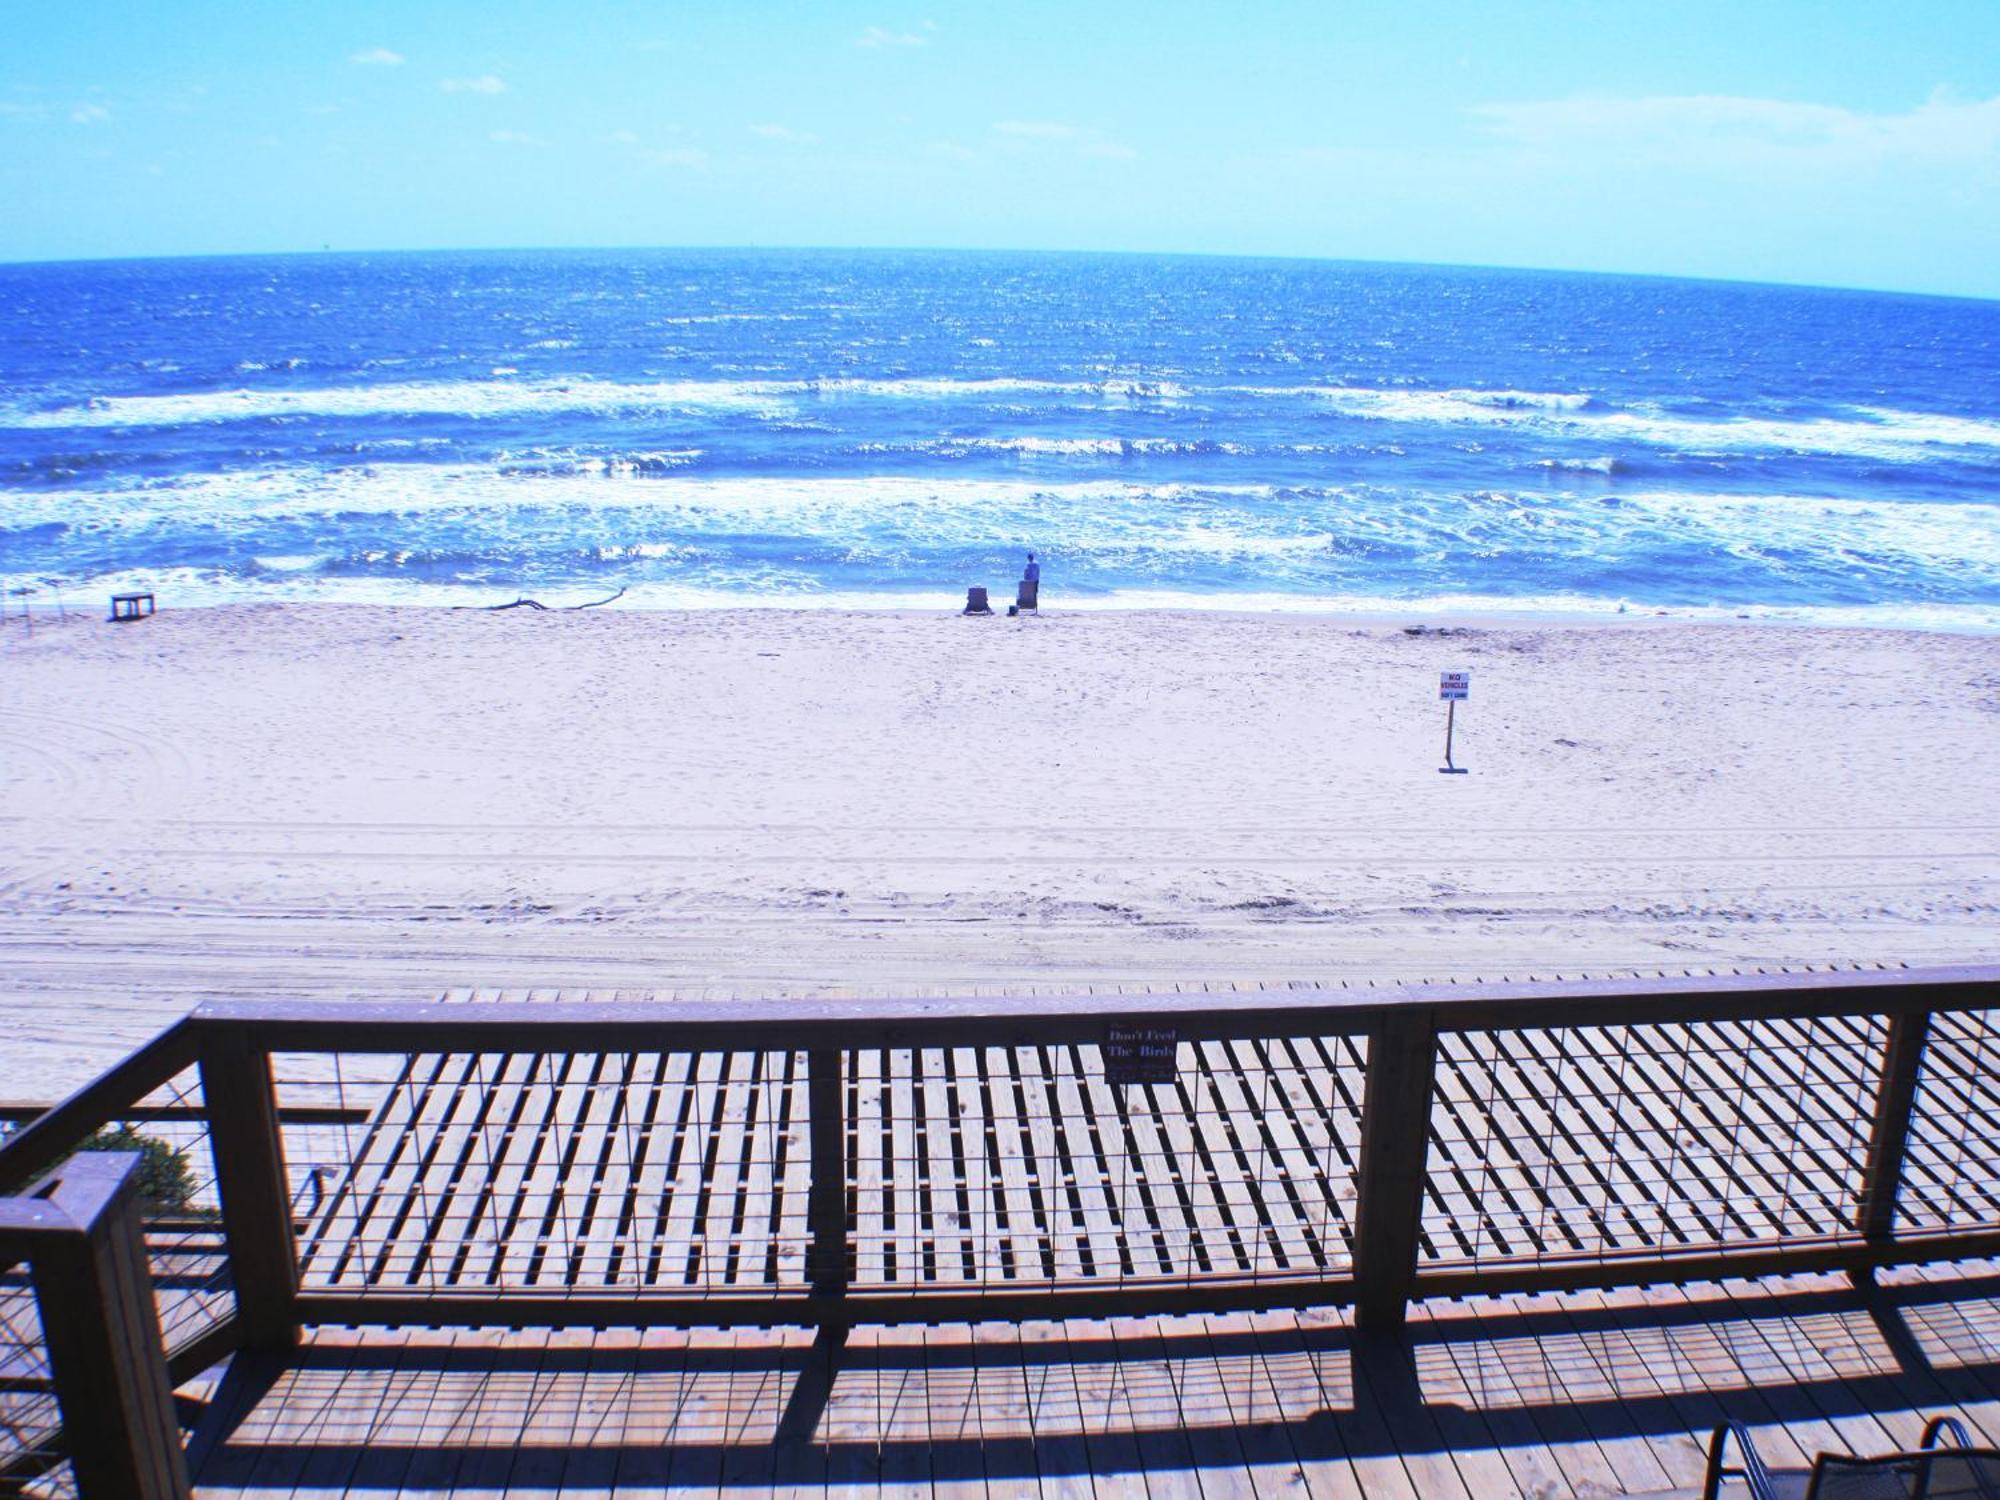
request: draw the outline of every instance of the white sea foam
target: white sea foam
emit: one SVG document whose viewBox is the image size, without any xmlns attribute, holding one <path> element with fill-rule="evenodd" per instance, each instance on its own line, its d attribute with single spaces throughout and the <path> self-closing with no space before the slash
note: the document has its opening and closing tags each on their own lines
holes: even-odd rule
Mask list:
<svg viewBox="0 0 2000 1500">
<path fill-rule="evenodd" d="M 1427 389 L 1403 387 L 1287 386 L 1238 385 L 1225 388 L 1231 393 L 1263 398 L 1303 398 L 1326 404 L 1352 415 L 1413 422 L 1485 422 L 1497 425 L 1526 423 L 1544 415 L 1581 413 L 1594 401 L 1588 393 L 1469 389 Z"/>
<path fill-rule="evenodd" d="M 774 313 L 710 313 L 709 314 L 671 315 L 659 320 L 665 325 L 680 326 L 764 322 L 792 322 L 805 320 L 806 314 Z"/>
<path fill-rule="evenodd" d="M 435 414 L 485 418 L 564 412 L 641 413 L 726 410 L 774 415 L 786 412 L 798 387 L 761 382 L 697 381 L 636 384 L 577 379 L 492 380 L 392 383 L 313 389 L 253 389 L 146 396 L 101 397 L 81 406 L 12 414 L 4 419 L 6 425 L 37 428 L 174 426 L 272 419 L 308 415 L 346 418 Z"/>
<path fill-rule="evenodd" d="M 922 445 L 933 451 L 997 452 L 1061 457 L 1118 456 L 1137 450 L 1131 441 L 1115 438 L 1059 438 L 1027 436 L 1002 438 L 982 437 L 940 439 L 936 444 Z"/>
<path fill-rule="evenodd" d="M 1113 375 L 1089 380 L 924 377 L 622 382 L 589 378 L 513 377 L 503 365 L 492 378 L 282 389 L 245 386 L 230 390 L 102 397 L 53 409 L 0 409 L 0 428 L 115 428 L 200 425 L 314 416 L 338 419 L 440 415 L 480 419 L 572 414 L 637 417 L 737 413 L 781 421 L 829 399 L 988 403 L 1008 397 L 1068 407 L 1117 407 L 1177 403 L 1206 393 L 1179 382 Z M 2000 420 L 1857 405 L 1839 416 L 1805 419 L 1742 415 L 1704 420 L 1650 408 L 1609 409 L 1587 392 L 1290 385 L 1231 385 L 1214 393 L 1273 401 L 1298 401 L 1363 421 L 1537 430 L 1567 441 L 1636 445 L 1700 455 L 1796 453 L 1911 463 L 1945 454 L 1980 460 L 2000 449 Z M 1079 454 L 1171 450 L 1106 438 L 1026 437 L 961 441 L 1011 443 L 1019 450 Z M 297 367 L 299 360 L 245 361 L 243 371 Z M 1608 461 L 1556 458 L 1555 465 Z"/>
<path fill-rule="evenodd" d="M 533 554 L 574 533 L 584 543 L 697 545 L 711 549 L 719 568 L 746 568 L 737 540 L 745 534 L 776 535 L 907 566 L 913 558 L 957 550 L 1009 549 L 1025 535 L 1057 540 L 1072 556 L 1096 555 L 1109 575 L 1144 576 L 1148 557 L 1206 557 L 1222 564 L 1268 556 L 1295 586 L 1310 586 L 1315 552 L 1329 560 L 1379 552 L 1450 570 L 1484 558 L 1645 559 L 1668 547 L 1728 555 L 1778 578 L 1800 571 L 1953 580 L 1952 588 L 2000 588 L 2000 504 L 1862 501 L 1808 496 L 1654 493 L 1461 492 L 1252 484 L 1212 485 L 906 476 L 693 476 L 585 460 L 507 471 L 482 466 L 406 463 L 211 474 L 123 487 L 21 491 L 7 498 L 8 527 L 64 526 L 80 534 L 130 535 L 338 517 L 342 535 L 378 533 L 354 518 L 376 516 L 392 531 L 420 525 L 426 546 Z"/>
<path fill-rule="evenodd" d="M 230 390 L 105 397 L 53 409 L 0 411 L 0 426 L 35 428 L 112 428 L 195 425 L 307 416 L 342 418 L 433 415 L 483 418 L 575 413 L 610 415 L 721 411 L 780 416 L 795 413 L 803 403 L 839 397 L 931 401 L 979 400 L 1004 395 L 1092 399 L 1113 404 L 1176 400 L 1188 393 L 1177 384 L 1139 380 L 1069 381 L 937 378 L 619 382 L 582 377 L 513 379 L 513 367 L 497 367 L 490 379 L 285 389 L 242 387 Z M 242 370 L 264 368 L 247 361 Z"/>
<path fill-rule="evenodd" d="M 1613 456 L 1599 456 L 1588 458 L 1545 458 L 1538 461 L 1538 467 L 1557 472 L 1584 472 L 1610 476 L 1620 472 L 1626 467 L 1623 462 Z"/>
<path fill-rule="evenodd" d="M 1973 567 L 2000 581 L 2000 506 L 1983 504 L 1880 503 L 1847 499 L 1791 496 L 1762 497 L 1664 492 L 1620 496 L 1621 506 L 1643 513 L 1653 528 L 1680 534 L 1705 535 L 1739 556 L 1768 559 L 1782 554 L 1844 561 L 1858 568 L 1902 565 L 1962 572 Z"/>
<path fill-rule="evenodd" d="M 700 448 L 666 450 L 635 451 L 607 456 L 582 455 L 561 451 L 531 452 L 522 456 L 502 455 L 495 464 L 502 475 L 603 475 L 619 477 L 663 473 L 687 467 L 699 461 L 705 454 Z"/>
<path fill-rule="evenodd" d="M 796 417 L 817 401 L 848 399 L 979 402 L 1009 395 L 1105 406 L 1178 401 L 1194 393 L 1177 383 L 1139 380 L 1065 381 L 936 378 L 619 382 L 596 379 L 499 378 L 292 389 L 242 389 L 104 398 L 50 410 L 0 411 L 0 426 L 40 428 L 116 428 L 195 425 L 319 416 L 337 419 L 450 415 L 479 419 L 565 414 L 646 417 L 673 414 L 745 414 L 773 420 Z M 1848 416 L 1806 420 L 1742 416 L 1702 420 L 1641 409 L 1603 410 L 1588 393 L 1303 386 L 1235 386 L 1230 394 L 1305 401 L 1363 421 L 1501 427 L 1545 432 L 1565 440 L 1630 444 L 1700 455 L 1799 453 L 1912 463 L 1947 453 L 1978 459 L 2000 449 L 2000 421 L 1875 407 L 1850 407 Z M 1078 455 L 1189 451 L 1169 445 L 1183 440 L 1027 437 L 943 439 L 964 447 L 1010 447 L 1015 451 Z M 1615 463 L 1615 459 L 1550 459 L 1557 466 Z"/>
<path fill-rule="evenodd" d="M 480 466 L 389 463 L 334 469 L 298 468 L 196 475 L 123 487 L 24 491 L 9 496 L 6 519 L 14 527 L 57 522 L 136 529 L 164 523 L 227 525 L 235 520 L 340 515 L 411 516 L 437 511 L 508 513 L 529 508 L 575 510 L 642 508 L 668 518 L 726 517 L 733 527 L 751 521 L 783 527 L 809 515 L 863 518 L 877 511 L 959 516 L 989 513 L 1000 526 L 1007 511 L 1122 500 L 1140 505 L 1187 488 L 1110 482 L 1048 485 L 1024 481 L 896 476 L 649 477 L 614 469 L 585 470 L 567 461 L 514 472 Z M 1271 494 L 1267 486 L 1236 487 L 1238 494 Z"/>
<path fill-rule="evenodd" d="M 1578 430 L 1620 436 L 1652 446 L 1694 454 L 1727 455 L 1763 452 L 1811 454 L 1907 463 L 1937 458 L 1941 449 L 1965 450 L 1968 457 L 2000 448 L 2000 423 L 1870 408 L 1862 420 L 1821 419 L 1807 420 L 1736 418 L 1706 422 L 1637 413 L 1614 413 L 1581 422 Z"/>
<path fill-rule="evenodd" d="M 1286 387 L 1238 386 L 1234 393 L 1271 398 L 1308 398 L 1357 418 L 1423 424 L 1460 424 L 1523 428 L 1590 440 L 1613 438 L 1695 454 L 1728 455 L 1756 452 L 1791 452 L 1906 462 L 1935 457 L 1941 449 L 2000 449 L 2000 421 L 1871 407 L 1852 407 L 1848 418 L 1792 419 L 1741 416 L 1702 420 L 1641 409 L 1603 411 L 1587 393 L 1294 386 Z"/>
<path fill-rule="evenodd" d="M 1939 446 L 1987 447 L 2000 445 L 2000 421 L 1932 413 L 1914 413 L 1875 407 L 1856 407 L 1858 413 L 1911 440 Z"/>
<path fill-rule="evenodd" d="M 1160 437 L 1066 437 L 1025 436 L 948 436 L 910 443 L 887 441 L 866 442 L 854 445 L 853 452 L 877 454 L 915 454 L 936 457 L 953 457 L 979 453 L 1008 453 L 1028 456 L 1091 457 L 1162 456 L 1207 454 L 1246 455 L 1257 451 L 1247 445 L 1203 439 L 1180 439 Z"/>
<path fill-rule="evenodd" d="M 826 395 L 860 395 L 887 399 L 954 400 L 1000 395 L 1081 396 L 1115 401 L 1146 400 L 1176 401 L 1191 394 L 1186 387 L 1173 382 L 1149 380 L 1137 376 L 1127 379 L 1114 377 L 1090 381 L 1060 381 L 1003 377 L 979 379 L 913 377 L 885 378 L 842 377 L 792 383 L 790 387 Z"/>
</svg>

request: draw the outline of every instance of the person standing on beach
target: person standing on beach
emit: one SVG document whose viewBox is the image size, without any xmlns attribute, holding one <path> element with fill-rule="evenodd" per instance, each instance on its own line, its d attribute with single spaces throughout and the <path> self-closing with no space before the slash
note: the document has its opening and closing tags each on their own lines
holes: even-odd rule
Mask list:
<svg viewBox="0 0 2000 1500">
<path fill-rule="evenodd" d="M 1008 610 L 1010 616 L 1017 615 L 1023 610 L 1039 612 L 1038 593 L 1040 570 L 1034 551 L 1029 551 L 1021 580 L 1018 587 L 1016 604 Z"/>
</svg>

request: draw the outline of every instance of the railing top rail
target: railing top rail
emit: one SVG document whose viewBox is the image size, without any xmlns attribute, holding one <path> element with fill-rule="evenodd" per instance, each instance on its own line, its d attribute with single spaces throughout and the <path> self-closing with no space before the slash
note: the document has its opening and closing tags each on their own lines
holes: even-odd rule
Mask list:
<svg viewBox="0 0 2000 1500">
<path fill-rule="evenodd" d="M 1559 981 L 1397 984 L 1289 991 L 1213 991 L 1107 995 L 619 1002 L 558 1005 L 276 1000 L 209 1002 L 189 1015 L 189 1030 L 247 1032 L 255 1044 L 279 1051 L 542 1050 L 852 1046 L 932 1046 L 999 1042 L 1096 1040 L 1110 1022 L 1174 1024 L 1183 1038 L 1358 1032 L 1397 1010 L 1426 1009 L 1444 1029 L 1742 1019 L 1788 1015 L 1971 1009 L 2000 1004 L 2000 964 L 1915 969 L 1840 970 Z"/>
<path fill-rule="evenodd" d="M 38 1238 L 53 1233 L 78 1233 L 88 1231 L 127 1187 L 141 1163 L 138 1153 L 129 1152 L 88 1153 L 72 1158 L 55 1181 L 33 1196 L 0 1198 L 0 1257 L 19 1259 L 34 1255 Z"/>
</svg>

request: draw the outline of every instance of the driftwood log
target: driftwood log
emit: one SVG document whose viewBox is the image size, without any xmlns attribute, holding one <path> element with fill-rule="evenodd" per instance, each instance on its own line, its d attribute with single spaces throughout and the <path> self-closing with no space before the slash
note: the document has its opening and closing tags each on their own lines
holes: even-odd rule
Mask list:
<svg viewBox="0 0 2000 1500">
<path fill-rule="evenodd" d="M 482 607 L 489 612 L 525 607 L 540 611 L 548 611 L 551 607 L 524 595 L 509 603 Z M 613 594 L 604 598 L 570 606 L 555 606 L 559 609 L 578 610 L 602 606 L 615 601 L 624 595 L 626 588 L 622 587 Z"/>
</svg>

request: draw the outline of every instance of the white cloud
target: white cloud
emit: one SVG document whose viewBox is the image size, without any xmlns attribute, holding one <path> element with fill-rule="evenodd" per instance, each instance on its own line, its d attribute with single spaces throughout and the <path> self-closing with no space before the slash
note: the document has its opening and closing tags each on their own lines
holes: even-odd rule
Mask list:
<svg viewBox="0 0 2000 1500">
<path fill-rule="evenodd" d="M 704 171 L 709 167 L 709 155 L 701 149 L 688 147 L 657 150 L 644 153 L 645 159 L 658 165 Z"/>
<path fill-rule="evenodd" d="M 111 112 L 102 106 L 92 103 L 85 103 L 73 108 L 69 117 L 72 123 L 84 125 L 108 123 L 112 117 Z"/>
<path fill-rule="evenodd" d="M 783 125 L 774 123 L 750 126 L 751 134 L 761 139 L 797 145 L 809 145 L 817 143 L 818 137 L 813 134 L 794 130 Z"/>
<path fill-rule="evenodd" d="M 497 144 L 536 147 L 545 147 L 550 143 L 545 139 L 531 133 L 505 129 L 500 129 L 489 132 L 489 139 Z"/>
<path fill-rule="evenodd" d="M 1100 131 L 1059 122 L 1010 120 L 995 121 L 990 128 L 994 134 L 1013 142 L 1030 142 L 1067 146 L 1072 154 L 1087 158 L 1106 160 L 1131 160 L 1139 155 L 1134 149 L 1105 135 Z"/>
<path fill-rule="evenodd" d="M 341 108 L 338 104 L 317 104 L 305 106 L 304 113 L 315 116 L 327 116 L 339 113 Z"/>
<path fill-rule="evenodd" d="M 867 27 L 855 45 L 863 48 L 878 49 L 920 47 L 928 44 L 928 37 L 919 33 L 907 32 L 893 32 L 884 27 L 872 25 Z M 935 30 L 933 23 L 925 23 L 925 30 Z"/>
<path fill-rule="evenodd" d="M 635 146 L 639 144 L 640 138 L 636 133 L 626 130 L 619 130 L 609 133 L 605 138 L 606 143 L 618 145 Z"/>
<path fill-rule="evenodd" d="M 486 95 L 495 95 L 505 92 L 506 86 L 503 80 L 491 74 L 470 78 L 454 78 L 441 80 L 440 86 L 443 91 L 451 93 L 474 93 Z"/>
<path fill-rule="evenodd" d="M 1941 91 L 1922 104 L 1902 113 L 1865 113 L 1838 106 L 1732 96 L 1581 97 L 1563 100 L 1487 105 L 1475 111 L 1490 135 L 1506 143 L 1539 151 L 1618 153 L 1656 163 L 1705 167 L 1718 164 L 1760 167 L 1775 164 L 1845 169 L 1901 163 L 1947 165 L 1991 164 L 2000 158 L 2000 98 L 1964 102 Z"/>
<path fill-rule="evenodd" d="M 1076 138 L 1079 133 L 1075 126 L 1052 122 L 1010 120 L 996 121 L 991 128 L 996 134 L 1023 139 L 1054 140 L 1068 140 Z"/>
<path fill-rule="evenodd" d="M 375 47 L 362 50 L 350 55 L 349 60 L 351 64 L 370 66 L 401 66 L 405 61 L 404 56 L 392 50 L 382 47 Z"/>
</svg>

